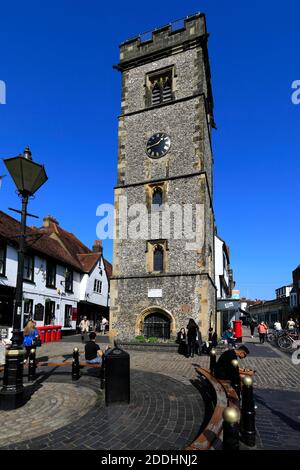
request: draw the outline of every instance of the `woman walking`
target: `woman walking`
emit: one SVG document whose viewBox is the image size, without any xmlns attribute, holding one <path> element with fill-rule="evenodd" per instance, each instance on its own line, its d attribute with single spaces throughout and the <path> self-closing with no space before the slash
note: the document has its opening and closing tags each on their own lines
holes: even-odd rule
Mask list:
<svg viewBox="0 0 300 470">
<path fill-rule="evenodd" d="M 196 323 L 193 319 L 190 319 L 187 326 L 187 331 L 188 329 L 187 335 L 188 349 L 187 353 L 187 357 L 194 357 L 195 349 L 195 345 L 199 328 Z"/>
<path fill-rule="evenodd" d="M 260 344 L 263 344 L 265 342 L 265 338 L 267 333 L 268 327 L 263 321 L 261 321 L 258 327 L 259 338 L 260 340 Z"/>
<path fill-rule="evenodd" d="M 30 319 L 24 328 L 23 335 L 23 345 L 25 348 L 24 363 L 26 363 L 30 353 L 31 348 L 32 349 L 36 349 L 36 345 L 35 342 L 39 334 L 38 330 L 36 328 L 36 323 Z"/>
</svg>

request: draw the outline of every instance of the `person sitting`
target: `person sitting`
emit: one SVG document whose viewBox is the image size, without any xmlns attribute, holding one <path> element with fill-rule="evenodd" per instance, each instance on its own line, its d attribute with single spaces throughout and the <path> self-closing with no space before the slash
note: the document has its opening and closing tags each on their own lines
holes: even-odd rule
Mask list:
<svg viewBox="0 0 300 470">
<path fill-rule="evenodd" d="M 222 336 L 222 340 L 224 341 L 224 344 L 229 344 L 233 346 L 235 346 L 235 343 L 236 339 L 234 338 L 234 334 L 232 328 L 230 327 L 228 327 L 228 329 L 224 331 L 224 332 Z"/>
<path fill-rule="evenodd" d="M 231 380 L 234 369 L 231 363 L 232 359 L 245 358 L 250 352 L 246 346 L 242 345 L 235 349 L 228 350 L 222 353 L 217 362 L 215 368 L 214 374 L 216 378 L 223 380 Z"/>
<path fill-rule="evenodd" d="M 85 356 L 86 362 L 91 363 L 98 364 L 102 365 L 102 357 L 104 354 L 97 343 L 96 342 L 96 333 L 92 331 L 89 335 L 90 340 L 86 343 L 85 348 Z"/>
</svg>

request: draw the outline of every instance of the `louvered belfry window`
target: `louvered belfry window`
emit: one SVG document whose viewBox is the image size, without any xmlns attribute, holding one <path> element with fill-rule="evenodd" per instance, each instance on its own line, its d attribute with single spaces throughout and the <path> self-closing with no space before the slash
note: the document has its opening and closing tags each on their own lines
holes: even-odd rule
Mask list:
<svg viewBox="0 0 300 470">
<path fill-rule="evenodd" d="M 151 95 L 151 105 L 153 106 L 173 100 L 172 85 L 172 73 L 170 70 L 166 72 L 161 74 L 156 74 L 152 76 L 149 76 L 149 80 Z"/>
</svg>

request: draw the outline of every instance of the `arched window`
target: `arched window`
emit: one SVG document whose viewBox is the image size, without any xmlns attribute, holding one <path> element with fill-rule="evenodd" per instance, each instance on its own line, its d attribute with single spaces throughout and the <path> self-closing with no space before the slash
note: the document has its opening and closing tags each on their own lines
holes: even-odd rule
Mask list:
<svg viewBox="0 0 300 470">
<path fill-rule="evenodd" d="M 158 245 L 154 248 L 153 259 L 153 270 L 158 272 L 162 272 L 163 270 L 163 259 L 164 255 L 163 248 L 159 245 Z"/>
<path fill-rule="evenodd" d="M 163 196 L 162 189 L 159 187 L 155 188 L 154 188 L 152 196 L 152 205 L 157 206 L 161 206 L 163 202 Z M 159 210 L 159 207 L 155 207 L 158 208 Z"/>
</svg>

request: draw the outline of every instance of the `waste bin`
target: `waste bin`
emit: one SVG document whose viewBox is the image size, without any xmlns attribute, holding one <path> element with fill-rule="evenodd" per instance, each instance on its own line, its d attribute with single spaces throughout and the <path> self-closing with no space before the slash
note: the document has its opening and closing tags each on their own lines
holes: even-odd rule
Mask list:
<svg viewBox="0 0 300 470">
<path fill-rule="evenodd" d="M 62 336 L 61 334 L 61 330 L 62 326 L 61 325 L 57 325 L 56 338 L 57 341 L 60 341 Z"/>
<path fill-rule="evenodd" d="M 238 341 L 242 341 L 242 321 L 240 320 L 235 320 L 233 321 L 234 327 L 234 335 L 237 339 Z"/>
<path fill-rule="evenodd" d="M 45 327 L 43 326 L 41 327 L 37 327 L 38 333 L 39 331 L 39 335 L 41 342 L 41 343 L 45 343 Z"/>
<path fill-rule="evenodd" d="M 53 325 L 46 325 L 45 328 L 45 343 L 51 342 L 51 326 Z"/>
<path fill-rule="evenodd" d="M 52 325 L 51 328 L 51 342 L 56 341 L 56 333 L 57 329 L 56 325 Z"/>
<path fill-rule="evenodd" d="M 61 339 L 61 330 L 62 326 L 61 325 L 57 325 L 56 328 L 56 341 L 60 341 Z"/>
<path fill-rule="evenodd" d="M 116 347 L 110 350 L 104 357 L 105 369 L 105 398 L 106 404 L 117 402 L 130 402 L 130 355 L 122 349 Z"/>
</svg>

